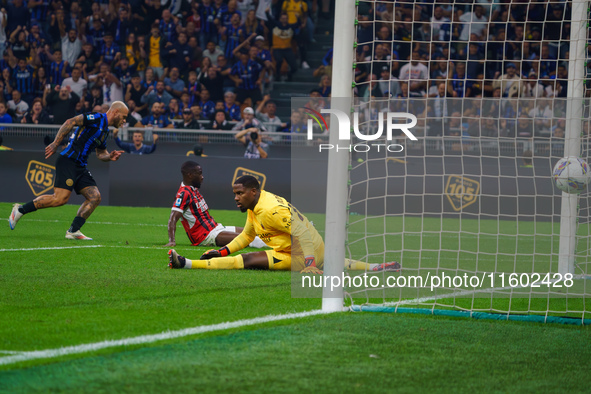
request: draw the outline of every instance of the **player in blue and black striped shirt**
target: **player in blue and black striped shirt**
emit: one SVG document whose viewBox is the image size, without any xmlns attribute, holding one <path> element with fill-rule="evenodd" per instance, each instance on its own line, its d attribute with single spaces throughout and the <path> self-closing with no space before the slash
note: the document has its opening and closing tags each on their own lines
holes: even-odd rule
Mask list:
<svg viewBox="0 0 591 394">
<path fill-rule="evenodd" d="M 18 221 L 23 215 L 43 208 L 56 207 L 67 204 L 73 189 L 78 194 L 82 194 L 85 198 L 74 219 L 71 226 L 66 233 L 66 239 L 79 240 L 93 240 L 81 233 L 80 229 L 96 207 L 100 204 L 101 196 L 95 181 L 87 168 L 87 160 L 90 153 L 94 150 L 99 159 L 106 162 L 118 160 L 123 151 L 107 152 L 106 139 L 109 133 L 109 125 L 117 128 L 124 124 L 129 111 L 127 107 L 123 102 L 115 101 L 106 113 L 94 113 L 82 114 L 67 120 L 61 127 L 53 142 L 46 147 L 45 152 L 46 160 L 54 154 L 64 138 L 73 131 L 68 146 L 59 154 L 56 164 L 56 177 L 54 185 L 54 194 L 40 196 L 24 205 L 14 204 L 9 220 L 10 229 L 14 229 Z"/>
</svg>

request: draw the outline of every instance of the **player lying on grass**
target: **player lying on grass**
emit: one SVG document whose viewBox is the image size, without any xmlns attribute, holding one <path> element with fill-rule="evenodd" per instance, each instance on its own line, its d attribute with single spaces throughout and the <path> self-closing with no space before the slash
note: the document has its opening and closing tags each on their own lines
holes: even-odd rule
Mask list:
<svg viewBox="0 0 591 394">
<path fill-rule="evenodd" d="M 322 273 L 324 253 L 324 243 L 318 232 L 305 216 L 283 198 L 260 189 L 259 182 L 253 176 L 242 176 L 236 180 L 233 186 L 234 198 L 240 211 L 247 212 L 247 220 L 243 232 L 227 245 L 218 250 L 210 250 L 203 254 L 200 260 L 191 260 L 179 255 L 175 250 L 169 250 L 169 268 L 233 269 L 256 269 L 289 270 L 317 273 Z M 354 261 L 347 261 L 348 269 L 380 271 L 384 270 L 393 271 L 400 271 L 400 264 L 396 262 L 379 264 L 370 264 Z M 257 234 L 272 250 L 239 254 L 234 256 L 229 255 L 240 250 L 249 244 Z"/>
<path fill-rule="evenodd" d="M 106 113 L 94 113 L 82 114 L 68 120 L 62 125 L 57 134 L 54 141 L 45 148 L 45 158 L 47 159 L 55 153 L 65 137 L 75 130 L 68 145 L 59 155 L 56 162 L 56 175 L 53 194 L 40 196 L 24 205 L 14 204 L 9 220 L 10 229 L 14 229 L 17 223 L 23 215 L 40 209 L 61 206 L 67 203 L 73 190 L 78 194 L 82 194 L 86 199 L 79 208 L 78 212 L 66 234 L 66 239 L 79 240 L 93 240 L 81 233 L 80 229 L 101 201 L 101 196 L 95 181 L 87 168 L 87 158 L 94 149 L 98 158 L 105 162 L 118 160 L 123 151 L 117 151 L 107 152 L 106 141 L 109 131 L 109 125 L 118 128 L 125 122 L 129 111 L 124 102 L 114 101 Z"/>
<path fill-rule="evenodd" d="M 238 227 L 230 226 L 224 226 L 215 222 L 214 218 L 209 213 L 207 204 L 199 190 L 204 179 L 201 165 L 193 161 L 187 161 L 181 165 L 181 172 L 183 180 L 176 196 L 168 223 L 168 232 L 169 242 L 165 246 L 176 246 L 175 236 L 178 219 L 181 219 L 182 224 L 189 239 L 194 246 L 225 246 L 238 236 L 244 230 Z M 250 243 L 249 247 L 260 248 L 267 246 L 259 237 L 255 237 Z"/>
</svg>

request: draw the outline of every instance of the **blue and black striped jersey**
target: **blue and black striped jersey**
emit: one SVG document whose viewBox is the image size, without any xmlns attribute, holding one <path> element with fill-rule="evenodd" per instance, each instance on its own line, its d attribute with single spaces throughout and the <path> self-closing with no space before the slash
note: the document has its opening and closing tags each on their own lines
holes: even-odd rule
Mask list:
<svg viewBox="0 0 591 394">
<path fill-rule="evenodd" d="M 106 114 L 98 113 L 83 114 L 83 125 L 77 128 L 72 135 L 67 146 L 60 154 L 77 162 L 79 165 L 86 166 L 89 154 L 96 149 L 106 150 L 106 139 L 109 133 L 108 122 Z"/>
</svg>

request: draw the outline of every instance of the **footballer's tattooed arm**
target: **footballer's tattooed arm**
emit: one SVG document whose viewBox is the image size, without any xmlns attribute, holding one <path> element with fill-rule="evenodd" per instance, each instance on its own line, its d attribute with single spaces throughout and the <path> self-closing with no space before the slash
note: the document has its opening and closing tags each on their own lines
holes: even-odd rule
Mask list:
<svg viewBox="0 0 591 394">
<path fill-rule="evenodd" d="M 101 196 L 99 191 L 96 186 L 90 186 L 81 190 L 80 192 L 86 199 L 82 204 L 77 212 L 77 216 L 84 217 L 82 218 L 87 219 L 101 202 Z"/>
<path fill-rule="evenodd" d="M 68 119 L 64 123 L 60 128 L 53 142 L 45 148 L 45 157 L 46 159 L 53 155 L 64 138 L 66 136 L 72 131 L 74 127 L 83 125 L 84 115 L 79 115 L 75 117 Z"/>
</svg>

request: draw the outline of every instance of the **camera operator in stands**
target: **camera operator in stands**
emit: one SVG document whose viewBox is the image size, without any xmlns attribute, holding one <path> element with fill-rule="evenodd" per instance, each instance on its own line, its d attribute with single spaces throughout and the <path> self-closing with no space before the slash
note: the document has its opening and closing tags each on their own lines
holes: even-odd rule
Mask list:
<svg viewBox="0 0 591 394">
<path fill-rule="evenodd" d="M 263 130 L 256 127 L 251 127 L 238 132 L 234 137 L 247 147 L 244 156 L 245 158 L 254 159 L 264 159 L 268 157 L 268 144 L 262 141 L 261 131 Z"/>
</svg>

